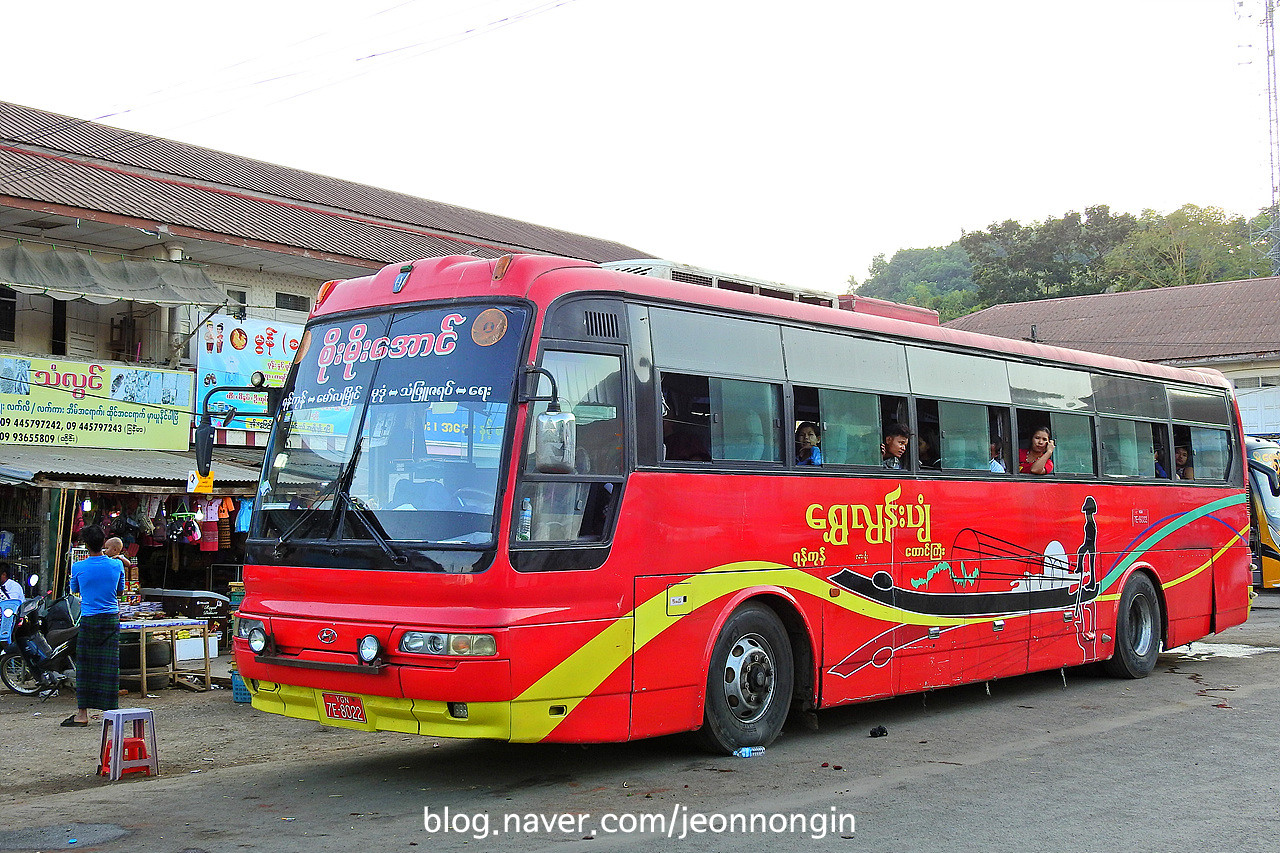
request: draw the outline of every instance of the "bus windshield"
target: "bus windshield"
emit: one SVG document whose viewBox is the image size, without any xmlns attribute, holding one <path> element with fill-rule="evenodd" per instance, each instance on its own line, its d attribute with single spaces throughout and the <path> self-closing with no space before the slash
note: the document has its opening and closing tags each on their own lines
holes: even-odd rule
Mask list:
<svg viewBox="0 0 1280 853">
<path fill-rule="evenodd" d="M 524 309 L 508 307 L 453 306 L 439 309 L 401 310 L 373 317 L 316 322 L 309 327 L 283 400 L 270 444 L 255 528 L 256 536 L 282 540 L 348 540 L 403 541 L 448 547 L 492 545 L 498 485 L 526 316 Z"/>
<path fill-rule="evenodd" d="M 1266 479 L 1254 471 L 1250 471 L 1250 480 L 1251 486 L 1257 496 L 1273 530 L 1280 529 L 1280 498 L 1273 495 Z M 1259 447 L 1251 447 L 1249 454 L 1251 459 L 1276 469 L 1280 471 L 1280 447 L 1264 445 Z"/>
</svg>

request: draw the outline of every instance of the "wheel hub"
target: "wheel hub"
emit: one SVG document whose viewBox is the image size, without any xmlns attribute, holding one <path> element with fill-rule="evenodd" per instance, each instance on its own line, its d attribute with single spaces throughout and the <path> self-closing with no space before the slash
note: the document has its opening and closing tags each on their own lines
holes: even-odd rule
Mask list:
<svg viewBox="0 0 1280 853">
<path fill-rule="evenodd" d="M 769 706 L 776 684 L 772 652 L 766 641 L 757 634 L 749 634 L 739 639 L 733 646 L 727 659 L 724 681 L 726 699 L 730 710 L 738 720 L 748 723 L 758 720 Z"/>
</svg>

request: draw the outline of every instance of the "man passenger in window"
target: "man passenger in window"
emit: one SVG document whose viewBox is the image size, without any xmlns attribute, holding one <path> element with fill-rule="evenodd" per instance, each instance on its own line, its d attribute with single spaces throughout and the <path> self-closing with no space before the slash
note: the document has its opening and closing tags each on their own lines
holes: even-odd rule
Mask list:
<svg viewBox="0 0 1280 853">
<path fill-rule="evenodd" d="M 1003 441 L 1000 439 L 994 439 L 989 446 L 989 452 L 990 456 L 989 467 L 990 472 L 1001 474 L 1007 473 L 1006 467 L 1003 458 Z"/>
<path fill-rule="evenodd" d="M 822 465 L 823 461 L 820 445 L 820 432 L 818 427 L 814 422 L 804 421 L 798 427 L 796 433 L 796 465 Z"/>
<path fill-rule="evenodd" d="M 889 469 L 904 469 L 905 453 L 909 444 L 910 434 L 906 427 L 895 421 L 886 428 L 881 447 L 883 467 Z"/>
<path fill-rule="evenodd" d="M 1055 443 L 1051 437 L 1049 426 L 1040 426 L 1033 429 L 1028 448 L 1019 450 L 1019 473 L 1041 476 L 1053 473 L 1053 463 L 1051 457 L 1055 448 Z"/>
</svg>

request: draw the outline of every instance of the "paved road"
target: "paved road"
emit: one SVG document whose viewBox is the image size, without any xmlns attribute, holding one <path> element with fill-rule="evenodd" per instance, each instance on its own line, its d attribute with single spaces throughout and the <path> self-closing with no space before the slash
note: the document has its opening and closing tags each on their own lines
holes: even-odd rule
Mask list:
<svg viewBox="0 0 1280 853">
<path fill-rule="evenodd" d="M 1279 820 L 1275 756 L 1280 754 L 1280 594 L 1261 597 L 1249 623 L 1201 645 L 1164 654 L 1150 678 L 1129 683 L 1075 672 L 1043 674 L 974 686 L 820 713 L 820 731 L 789 730 L 762 756 L 749 759 L 707 758 L 676 738 L 613 746 L 526 746 L 424 739 L 361 742 L 309 760 L 305 740 L 316 736 L 314 724 L 296 723 L 299 739 L 270 760 L 196 774 L 138 779 L 30 799 L 0 808 L 10 832 L 0 831 L 0 849 L 79 849 L 147 851 L 308 850 L 627 850 L 653 847 L 653 821 L 674 819 L 673 843 L 690 850 L 736 850 L 766 844 L 770 850 L 949 851 L 1272 851 Z M 733 815 L 757 816 L 757 834 L 717 832 Z M 878 724 L 887 727 L 887 737 L 867 737 Z M 424 809 L 441 824 L 424 828 Z"/>
</svg>

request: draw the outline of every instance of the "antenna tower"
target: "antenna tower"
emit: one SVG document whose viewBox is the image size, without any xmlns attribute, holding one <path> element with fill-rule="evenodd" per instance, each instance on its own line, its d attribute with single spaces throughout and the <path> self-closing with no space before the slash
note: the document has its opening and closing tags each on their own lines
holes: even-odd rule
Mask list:
<svg viewBox="0 0 1280 853">
<path fill-rule="evenodd" d="M 1271 183 L 1271 205 L 1269 213 L 1268 242 L 1268 257 L 1271 263 L 1273 275 L 1280 276 L 1280 105 L 1277 82 L 1275 0 L 1265 0 L 1264 24 L 1267 58 L 1267 80 Z"/>
</svg>

